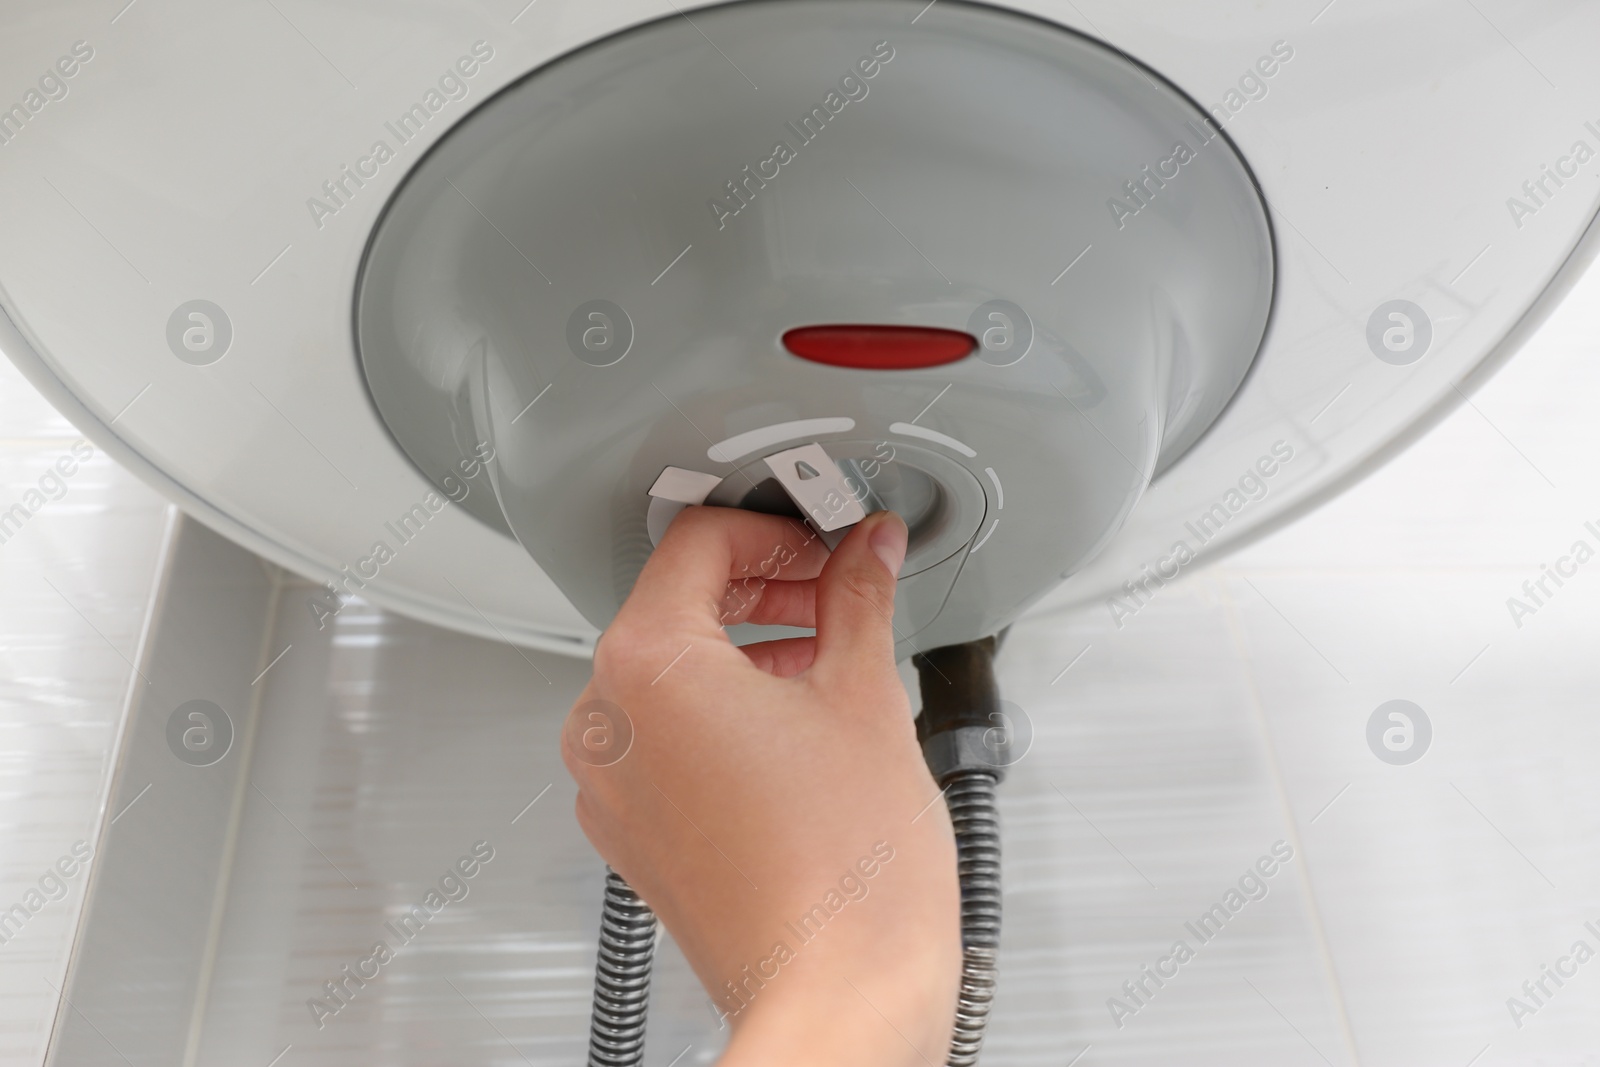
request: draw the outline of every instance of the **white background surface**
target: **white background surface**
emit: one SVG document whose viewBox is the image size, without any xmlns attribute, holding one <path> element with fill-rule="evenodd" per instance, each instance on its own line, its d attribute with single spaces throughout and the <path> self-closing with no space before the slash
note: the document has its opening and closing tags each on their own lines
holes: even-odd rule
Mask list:
<svg viewBox="0 0 1600 1067">
<path fill-rule="evenodd" d="M 1592 962 L 1519 1031 L 1505 1001 L 1600 919 L 1600 724 L 1594 704 L 1600 689 L 1600 559 L 1587 565 L 1518 630 L 1505 601 L 1600 519 L 1596 478 L 1600 274 L 1591 273 L 1533 341 L 1495 380 L 1415 447 L 1352 492 L 1243 553 L 1166 589 L 1120 630 L 1103 608 L 1019 624 L 1001 660 L 1005 695 L 1031 715 L 1037 746 L 1005 786 L 1007 921 L 1000 999 L 986 1063 L 1021 1063 L 1099 1063 L 1595 1064 L 1600 1042 L 1600 962 Z M 165 504 L 98 457 L 0 551 L 0 907 L 10 906 L 77 838 L 93 839 L 114 734 L 156 568 Z M 65 901 L 50 905 L 0 951 L 0 1062 L 40 1062 L 84 879 Z M 1295 843 L 1296 857 L 1272 888 L 1123 1030 L 1112 1026 L 1104 1003 L 1279 836 Z M 78 436 L 0 364 L 0 507 L 17 499 Z M 1397 697 L 1421 704 L 1435 725 L 1431 751 L 1414 766 L 1386 766 L 1365 747 L 1364 724 L 1376 705 Z M 551 910 L 549 937 L 564 949 L 549 1006 L 564 1018 L 585 1009 L 591 948 L 566 911 Z M 570 817 L 570 785 L 559 776 L 537 827 L 583 885 L 598 883 Z M 664 967 L 658 1017 L 668 1026 L 702 1026 L 682 967 Z M 388 714 L 416 724 L 439 694 L 388 690 Z M 344 652 L 345 692 L 371 690 L 382 661 Z M 528 668 L 518 655 L 485 647 L 488 691 Z M 566 1042 L 522 1051 L 572 1061 L 585 1023 L 571 1017 Z M 438 634 L 419 653 L 454 658 L 484 643 Z M 375 1048 L 382 1012 L 372 1011 L 373 1043 L 364 1045 L 351 1018 L 339 1046 Z M 397 977 L 393 989 L 427 1006 L 433 987 Z M 536 707 L 535 741 L 566 709 Z M 427 628 L 396 621 L 379 630 L 415 637 Z M 279 686 L 305 686 L 286 658 Z M 679 1050 L 663 1038 L 650 1057 L 663 1063 Z"/>
</svg>

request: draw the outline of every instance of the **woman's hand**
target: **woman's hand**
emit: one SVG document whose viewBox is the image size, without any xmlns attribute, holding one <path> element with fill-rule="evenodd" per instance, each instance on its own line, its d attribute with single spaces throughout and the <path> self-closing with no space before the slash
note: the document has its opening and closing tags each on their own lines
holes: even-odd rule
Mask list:
<svg viewBox="0 0 1600 1067">
<path fill-rule="evenodd" d="M 731 509 L 689 508 L 672 524 L 595 653 L 593 678 L 569 717 L 563 745 L 565 762 L 579 785 L 577 820 L 598 851 L 659 915 L 734 1031 L 723 1064 L 940 1064 L 947 1057 L 961 963 L 957 869 L 950 821 L 915 740 L 912 716 L 895 665 L 891 613 L 907 532 L 898 516 L 879 512 L 857 525 L 831 555 L 803 523 Z M 816 628 L 816 636 L 736 648 L 722 627 L 743 621 Z"/>
</svg>

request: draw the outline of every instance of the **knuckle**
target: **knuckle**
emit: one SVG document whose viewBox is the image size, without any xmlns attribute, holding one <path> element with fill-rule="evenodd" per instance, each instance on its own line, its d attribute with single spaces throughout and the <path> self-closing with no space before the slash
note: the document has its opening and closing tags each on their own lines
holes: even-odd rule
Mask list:
<svg viewBox="0 0 1600 1067">
<path fill-rule="evenodd" d="M 763 578 L 753 576 L 733 579 L 728 583 L 723 596 L 719 621 L 724 626 L 736 620 L 742 621 L 756 613 L 769 598 L 768 583 Z"/>
<path fill-rule="evenodd" d="M 619 693 L 635 692 L 641 684 L 655 678 L 667 664 L 683 652 L 686 640 L 669 620 L 658 620 L 650 626 L 632 622 L 615 624 L 605 632 L 597 643 L 594 656 L 594 676 L 606 683 L 600 687 Z"/>
<path fill-rule="evenodd" d="M 895 586 L 881 567 L 874 567 L 871 563 L 855 567 L 846 577 L 845 586 L 848 593 L 887 621 L 894 613 Z"/>
<path fill-rule="evenodd" d="M 620 617 L 602 633 L 595 646 L 593 657 L 593 669 L 595 677 L 619 678 L 625 675 L 630 664 L 637 662 L 642 637 L 633 625 Z"/>
</svg>

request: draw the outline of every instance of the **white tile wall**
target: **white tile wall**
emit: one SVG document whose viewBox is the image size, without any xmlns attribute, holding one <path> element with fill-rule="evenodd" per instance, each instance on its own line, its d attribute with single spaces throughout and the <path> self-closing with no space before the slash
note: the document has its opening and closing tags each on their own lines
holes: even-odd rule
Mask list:
<svg viewBox="0 0 1600 1067">
<path fill-rule="evenodd" d="M 20 528 L 6 527 L 0 555 L 0 910 L 27 901 L 27 895 L 78 840 L 93 844 L 112 749 L 154 580 L 167 511 L 165 502 L 98 451 L 59 484 L 46 476 L 81 436 L 46 404 L 8 361 L 0 358 L 0 513 L 44 484 L 43 503 Z M 67 880 L 68 895 L 44 904 L 0 949 L 0 1063 L 35 1065 L 42 1061 L 82 899 L 85 876 L 80 870 Z"/>
</svg>

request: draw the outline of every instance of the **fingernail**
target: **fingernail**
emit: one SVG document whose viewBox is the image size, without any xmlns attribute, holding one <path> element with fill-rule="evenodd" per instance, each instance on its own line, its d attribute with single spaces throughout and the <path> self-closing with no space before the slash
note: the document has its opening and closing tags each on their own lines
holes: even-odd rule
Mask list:
<svg viewBox="0 0 1600 1067">
<path fill-rule="evenodd" d="M 869 546 L 883 563 L 892 576 L 897 577 L 903 564 L 907 548 L 907 531 L 904 522 L 890 512 L 888 517 L 878 522 L 869 535 Z"/>
</svg>

